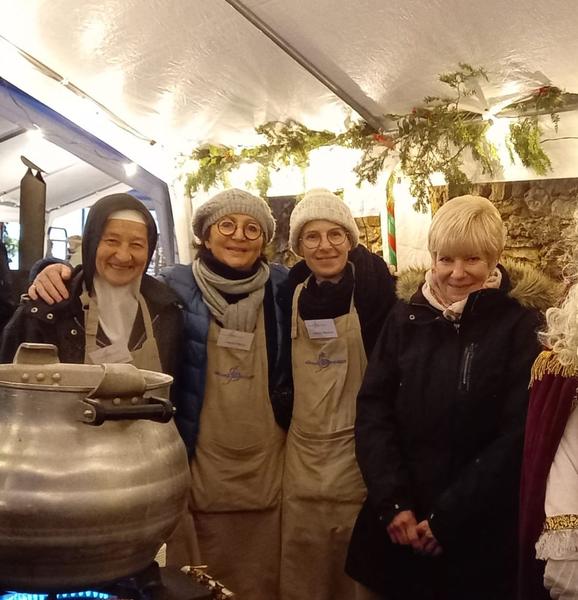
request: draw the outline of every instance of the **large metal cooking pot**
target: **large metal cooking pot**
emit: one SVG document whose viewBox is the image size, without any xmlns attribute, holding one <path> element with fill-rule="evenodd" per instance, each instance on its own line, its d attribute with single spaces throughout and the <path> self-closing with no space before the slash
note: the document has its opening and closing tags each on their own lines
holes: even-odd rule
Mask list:
<svg viewBox="0 0 578 600">
<path fill-rule="evenodd" d="M 5 589 L 40 590 L 73 589 L 109 581 L 135 573 L 151 563 L 160 545 L 170 535 L 184 509 L 189 486 L 189 471 L 186 451 L 172 420 L 173 406 L 165 399 L 172 377 L 163 374 L 140 370 L 131 365 L 80 365 L 59 363 L 55 346 L 40 344 L 22 344 L 13 364 L 0 364 L 0 587 Z"/>
</svg>

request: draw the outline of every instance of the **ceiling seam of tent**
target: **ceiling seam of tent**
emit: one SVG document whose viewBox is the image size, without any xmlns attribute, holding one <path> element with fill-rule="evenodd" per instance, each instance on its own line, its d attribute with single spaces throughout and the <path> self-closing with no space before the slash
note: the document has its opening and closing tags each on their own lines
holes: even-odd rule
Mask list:
<svg viewBox="0 0 578 600">
<path fill-rule="evenodd" d="M 26 166 L 33 169 L 40 171 L 42 175 L 45 180 L 51 176 L 60 174 L 74 167 L 74 164 L 64 166 L 53 170 L 54 171 L 47 172 L 46 170 L 42 169 L 27 159 L 26 160 L 27 162 L 23 161 Z M 0 197 L 4 195 L 12 193 L 20 188 L 20 183 L 18 185 L 8 189 L 0 191 Z"/>
<path fill-rule="evenodd" d="M 376 116 L 365 106 L 351 96 L 340 86 L 314 64 L 276 31 L 265 21 L 257 15 L 240 0 L 224 0 L 234 9 L 289 56 L 345 103 L 353 109 L 370 125 L 377 131 L 391 126 L 391 122 L 382 117 Z"/>
<path fill-rule="evenodd" d="M 20 127 L 16 129 L 5 134 L 1 136 L 0 137 L 0 144 L 27 133 L 28 130 L 24 128 Z"/>
<path fill-rule="evenodd" d="M 114 182 L 104 186 L 100 186 L 89 193 L 83 194 L 69 201 L 53 207 L 47 210 L 47 214 L 60 209 L 61 209 L 84 200 L 93 196 L 102 194 L 107 191 L 120 185 L 125 185 L 129 188 L 128 184 L 124 184 L 123 182 Z"/>
<path fill-rule="evenodd" d="M 47 77 L 55 81 L 79 97 L 87 100 L 93 103 L 96 109 L 101 110 L 115 125 L 139 139 L 146 142 L 150 145 L 156 144 L 156 141 L 149 138 L 137 130 L 108 108 L 89 94 L 74 84 L 50 67 L 0 34 L 0 40 L 12 47 L 28 62 L 36 68 L 40 72 Z"/>
</svg>

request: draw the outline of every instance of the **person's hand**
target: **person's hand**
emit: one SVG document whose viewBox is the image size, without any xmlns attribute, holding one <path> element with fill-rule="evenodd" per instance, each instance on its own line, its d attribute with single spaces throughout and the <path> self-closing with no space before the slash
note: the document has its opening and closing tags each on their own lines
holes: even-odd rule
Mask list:
<svg viewBox="0 0 578 600">
<path fill-rule="evenodd" d="M 391 542 L 395 544 L 408 545 L 415 547 L 419 546 L 420 542 L 416 527 L 417 527 L 417 522 L 413 511 L 409 510 L 405 510 L 398 513 L 392 520 L 387 527 L 387 531 L 390 538 Z"/>
<path fill-rule="evenodd" d="M 36 277 L 28 289 L 28 295 L 33 300 L 42 299 L 50 305 L 68 298 L 69 294 L 64 282 L 70 279 L 72 271 L 68 265 L 59 263 L 49 265 L 42 270 Z"/>
<path fill-rule="evenodd" d="M 432 532 L 428 521 L 424 520 L 419 523 L 416 528 L 421 543 L 420 546 L 421 552 L 434 556 L 438 556 L 444 551 Z"/>
</svg>

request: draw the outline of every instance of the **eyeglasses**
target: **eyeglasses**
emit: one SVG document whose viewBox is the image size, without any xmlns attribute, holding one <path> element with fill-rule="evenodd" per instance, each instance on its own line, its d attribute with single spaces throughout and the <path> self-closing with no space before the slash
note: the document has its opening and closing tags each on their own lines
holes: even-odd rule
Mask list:
<svg viewBox="0 0 578 600">
<path fill-rule="evenodd" d="M 348 238 L 348 233 L 341 228 L 333 228 L 325 233 L 325 237 L 328 243 L 333 246 L 338 246 L 343 244 Z M 323 236 L 321 232 L 313 230 L 306 233 L 299 238 L 307 249 L 316 249 L 321 245 Z"/>
<path fill-rule="evenodd" d="M 244 236 L 247 240 L 252 241 L 257 240 L 263 233 L 261 226 L 257 223 L 249 221 L 243 225 L 240 225 L 231 218 L 226 217 L 217 222 L 216 226 L 220 234 L 226 237 L 230 237 L 234 235 L 238 228 L 241 228 Z"/>
</svg>

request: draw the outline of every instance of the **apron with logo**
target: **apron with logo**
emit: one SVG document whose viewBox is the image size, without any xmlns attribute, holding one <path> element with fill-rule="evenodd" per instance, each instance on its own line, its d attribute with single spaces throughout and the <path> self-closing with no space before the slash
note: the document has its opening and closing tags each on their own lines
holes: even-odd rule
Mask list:
<svg viewBox="0 0 578 600">
<path fill-rule="evenodd" d="M 346 553 L 353 524 L 367 493 L 355 459 L 354 428 L 357 395 L 367 363 L 361 335 L 359 320 L 352 300 L 349 313 L 332 320 L 333 337 L 318 337 L 298 315 L 298 299 L 303 287 L 303 283 L 295 290 L 292 312 L 292 353 L 294 392 L 293 416 L 286 443 L 285 471 L 283 481 L 281 590 L 281 600 L 352 600 L 356 597 L 356 585 L 344 572 Z"/>
<path fill-rule="evenodd" d="M 198 441 L 191 466 L 192 478 L 192 501 L 202 561 L 208 566 L 209 574 L 235 593 L 238 600 L 275 600 L 278 596 L 278 576 L 280 556 L 280 500 L 283 463 L 284 433 L 275 422 L 268 391 L 268 363 L 263 311 L 261 307 L 250 349 L 234 348 L 220 342 L 225 331 L 213 319 L 210 324 L 207 346 L 206 388 L 200 418 Z"/>
<path fill-rule="evenodd" d="M 185 510 L 175 530 L 167 541 L 166 556 L 166 563 L 179 567 L 200 564 L 200 557 L 195 527 L 191 510 Z M 140 348 L 129 353 L 132 357 L 131 363 L 138 368 L 162 373 L 162 366 L 152 324 L 151 316 L 143 296 L 139 293 L 137 297 L 143 318 L 146 338 Z M 85 312 L 85 363 L 92 363 L 91 354 L 99 349 L 96 340 L 99 319 L 97 303 L 85 291 L 81 297 L 82 304 L 86 307 Z M 159 395 L 168 397 L 168 389 L 155 391 Z"/>
</svg>

